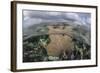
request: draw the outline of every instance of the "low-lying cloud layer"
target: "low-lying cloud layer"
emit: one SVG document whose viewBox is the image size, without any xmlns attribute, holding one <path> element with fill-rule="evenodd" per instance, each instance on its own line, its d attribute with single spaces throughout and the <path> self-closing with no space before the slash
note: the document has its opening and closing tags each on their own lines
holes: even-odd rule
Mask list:
<svg viewBox="0 0 100 73">
<path fill-rule="evenodd" d="M 61 12 L 47 11 L 36 11 L 32 10 L 34 11 L 30 10 L 23 10 L 23 25 L 24 27 L 28 27 L 32 25 L 38 24 L 44 22 L 68 22 L 66 21 L 76 23 L 81 25 L 85 25 L 89 27 L 90 27 L 91 21 L 91 14 L 89 13 L 84 13 L 80 12 L 82 13 L 74 12 Z"/>
</svg>

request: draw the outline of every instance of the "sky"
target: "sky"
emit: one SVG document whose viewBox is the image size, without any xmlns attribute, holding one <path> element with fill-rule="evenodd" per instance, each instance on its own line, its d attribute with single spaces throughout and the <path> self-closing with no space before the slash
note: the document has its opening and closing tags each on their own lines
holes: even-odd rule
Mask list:
<svg viewBox="0 0 100 73">
<path fill-rule="evenodd" d="M 84 13 L 80 12 L 82 13 L 76 12 L 62 12 L 48 11 L 43 11 L 29 10 L 23 10 L 23 27 L 27 27 L 37 24 L 45 22 L 70 22 L 81 25 L 85 25 L 89 27 L 90 27 L 91 21 L 91 14 L 89 13 Z"/>
</svg>

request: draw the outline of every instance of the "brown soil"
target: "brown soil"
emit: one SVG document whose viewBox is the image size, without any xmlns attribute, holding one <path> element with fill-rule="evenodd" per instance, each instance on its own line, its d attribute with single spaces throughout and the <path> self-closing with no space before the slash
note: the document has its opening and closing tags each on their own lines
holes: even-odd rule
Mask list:
<svg viewBox="0 0 100 73">
<path fill-rule="evenodd" d="M 73 44 L 72 39 L 70 36 L 73 36 L 72 29 L 70 26 L 66 26 L 64 29 L 63 26 L 59 26 L 59 28 L 53 28 L 53 26 L 48 26 L 49 31 L 47 32 L 51 35 L 49 35 L 50 39 L 50 42 L 47 47 L 47 52 L 49 56 L 58 56 L 65 52 L 66 51 L 70 52 L 73 48 Z M 53 33 L 59 33 L 57 34 L 51 34 Z M 63 33 L 67 33 L 67 35 L 65 34 Z M 58 34 L 61 33 L 63 34 Z"/>
</svg>

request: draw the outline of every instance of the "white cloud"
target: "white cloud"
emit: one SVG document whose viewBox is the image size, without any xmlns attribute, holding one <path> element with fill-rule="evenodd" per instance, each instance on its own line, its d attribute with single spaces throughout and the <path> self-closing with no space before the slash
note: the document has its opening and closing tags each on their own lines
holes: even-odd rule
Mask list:
<svg viewBox="0 0 100 73">
<path fill-rule="evenodd" d="M 30 17 L 26 16 L 24 17 L 24 21 L 28 20 Z"/>
<path fill-rule="evenodd" d="M 23 24 L 24 29 L 26 27 L 32 26 L 30 25 L 38 24 L 44 21 L 42 20 L 44 19 L 38 18 L 29 18 L 28 20 L 24 21 L 24 26 Z"/>
<path fill-rule="evenodd" d="M 79 21 L 74 21 L 73 23 L 78 25 L 82 25 L 83 24 Z"/>
<path fill-rule="evenodd" d="M 87 18 L 87 23 L 90 24 L 91 24 L 91 18 Z"/>
<path fill-rule="evenodd" d="M 46 12 L 46 14 L 54 16 L 61 15 L 61 12 Z"/>
<path fill-rule="evenodd" d="M 78 20 L 80 20 L 80 18 L 78 14 L 76 13 L 65 13 L 66 18 Z"/>
<path fill-rule="evenodd" d="M 30 13 L 30 11 L 26 10 L 24 10 L 23 13 L 24 16 L 28 16 Z"/>
<path fill-rule="evenodd" d="M 66 12 L 55 12 L 41 11 L 32 11 L 26 10 L 23 12 L 24 16 L 24 26 L 26 27 L 36 24 L 38 24 L 42 22 L 65 22 L 63 21 L 67 22 L 66 21 L 70 22 L 74 21 L 72 22 L 78 24 L 83 25 L 87 25 L 88 22 L 90 25 L 91 22 L 91 18 L 87 16 L 87 19 L 86 16 L 83 12 L 83 14 L 81 13 L 68 12 L 64 13 Z"/>
</svg>

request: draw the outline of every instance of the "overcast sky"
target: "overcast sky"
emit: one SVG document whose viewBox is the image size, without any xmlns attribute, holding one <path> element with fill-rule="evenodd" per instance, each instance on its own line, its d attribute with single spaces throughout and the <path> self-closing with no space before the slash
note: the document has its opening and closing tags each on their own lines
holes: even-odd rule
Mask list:
<svg viewBox="0 0 100 73">
<path fill-rule="evenodd" d="M 42 22 L 67 22 L 67 21 L 79 24 L 84 25 L 90 26 L 91 22 L 91 14 L 89 13 L 84 13 L 70 12 L 61 12 L 47 11 L 36 11 L 32 10 L 34 11 L 30 10 L 23 10 L 23 26 L 26 27 L 33 25 L 38 24 Z"/>
</svg>

